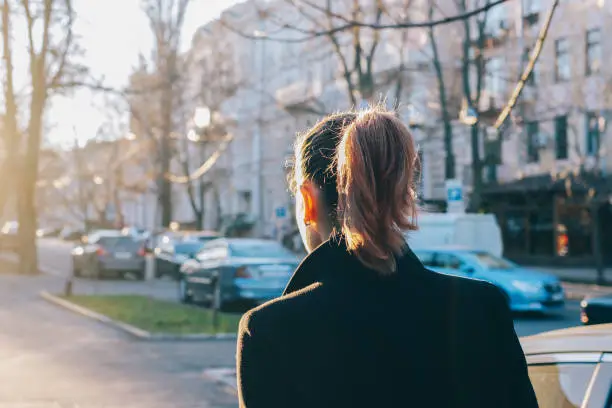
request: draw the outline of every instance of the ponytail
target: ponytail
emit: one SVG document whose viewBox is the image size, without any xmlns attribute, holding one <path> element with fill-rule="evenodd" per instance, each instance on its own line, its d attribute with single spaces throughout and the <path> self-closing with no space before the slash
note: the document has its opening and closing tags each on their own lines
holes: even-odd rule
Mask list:
<svg viewBox="0 0 612 408">
<path fill-rule="evenodd" d="M 366 266 L 381 272 L 391 272 L 395 270 L 395 258 L 402 253 L 406 244 L 403 231 L 417 229 L 416 220 L 416 195 L 413 189 L 417 154 L 412 135 L 404 124 L 392 113 L 372 109 L 363 112 L 345 129 L 337 151 L 338 225 L 349 249 Z"/>
</svg>

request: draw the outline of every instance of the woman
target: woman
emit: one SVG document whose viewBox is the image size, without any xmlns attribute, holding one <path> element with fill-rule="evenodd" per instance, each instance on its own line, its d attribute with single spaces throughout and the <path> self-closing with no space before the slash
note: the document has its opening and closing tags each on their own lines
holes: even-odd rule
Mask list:
<svg viewBox="0 0 612 408">
<path fill-rule="evenodd" d="M 302 237 L 309 254 L 295 272 L 283 296 L 246 313 L 240 323 L 237 356 L 238 381 L 240 405 L 247 408 L 296 407 L 470 407 L 537 407 L 524 356 L 513 327 L 513 323 L 505 297 L 497 288 L 485 282 L 437 274 L 426 269 L 406 244 L 402 231 L 417 229 L 415 196 L 413 186 L 417 154 L 410 131 L 391 113 L 373 109 L 356 114 L 350 113 L 333 115 L 323 120 L 298 140 L 295 153 L 296 215 Z"/>
</svg>

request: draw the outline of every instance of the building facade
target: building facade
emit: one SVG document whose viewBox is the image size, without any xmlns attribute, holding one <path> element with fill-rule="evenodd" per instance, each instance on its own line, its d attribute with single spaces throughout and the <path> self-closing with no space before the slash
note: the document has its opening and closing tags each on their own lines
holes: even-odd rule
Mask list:
<svg viewBox="0 0 612 408">
<path fill-rule="evenodd" d="M 505 251 L 507 255 L 521 262 L 568 265 L 592 265 L 599 262 L 611 263 L 612 259 L 606 250 L 612 243 L 612 214 L 610 210 L 610 153 L 607 148 L 611 138 L 606 124 L 610 120 L 612 68 L 605 62 L 612 45 L 607 39 L 612 32 L 612 9 L 609 3 L 585 0 L 583 1 L 561 1 L 549 31 L 537 64 L 513 113 L 514 125 L 503 135 L 501 143 L 501 164 L 491 167 L 494 175 L 484 193 L 488 209 L 496 213 L 504 236 Z M 551 2 L 528 1 L 522 3 L 510 2 L 501 7 L 496 16 L 502 21 L 509 19 L 505 25 L 512 37 L 497 43 L 489 49 L 491 61 L 501 60 L 496 66 L 502 67 L 500 77 L 517 78 L 515 66 L 503 58 L 520 53 L 526 57 L 533 48 Z M 504 89 L 502 84 L 493 89 Z"/>
</svg>

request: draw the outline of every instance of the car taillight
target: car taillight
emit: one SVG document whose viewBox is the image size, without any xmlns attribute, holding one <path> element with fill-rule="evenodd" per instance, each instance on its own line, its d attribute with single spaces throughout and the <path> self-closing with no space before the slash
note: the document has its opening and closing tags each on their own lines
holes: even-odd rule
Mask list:
<svg viewBox="0 0 612 408">
<path fill-rule="evenodd" d="M 248 268 L 249 267 L 241 267 L 237 269 L 236 270 L 234 277 L 235 275 L 235 278 L 252 278 L 252 275 Z"/>
<path fill-rule="evenodd" d="M 104 248 L 100 247 L 99 246 L 96 252 L 98 256 L 103 256 L 107 254 L 107 252 Z"/>
<path fill-rule="evenodd" d="M 146 254 L 145 248 L 143 247 L 141 247 L 138 251 L 138 256 L 144 257 Z"/>
</svg>

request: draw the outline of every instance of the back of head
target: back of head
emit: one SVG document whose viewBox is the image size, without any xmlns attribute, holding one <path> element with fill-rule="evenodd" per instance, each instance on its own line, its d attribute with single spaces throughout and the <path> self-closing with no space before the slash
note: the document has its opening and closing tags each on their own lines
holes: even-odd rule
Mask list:
<svg viewBox="0 0 612 408">
<path fill-rule="evenodd" d="M 394 113 L 378 108 L 372 108 L 359 113 L 355 119 L 345 128 L 338 147 L 336 160 L 338 201 L 337 210 L 337 220 L 340 231 L 346 241 L 348 249 L 356 255 L 362 263 L 371 268 L 383 272 L 393 271 L 395 267 L 395 257 L 401 254 L 406 244 L 403 231 L 416 229 L 416 195 L 414 191 L 415 168 L 418 157 L 412 136 L 408 129 Z"/>
</svg>

